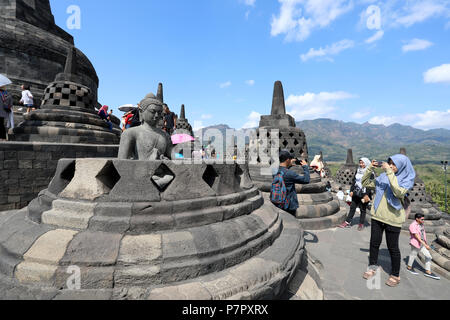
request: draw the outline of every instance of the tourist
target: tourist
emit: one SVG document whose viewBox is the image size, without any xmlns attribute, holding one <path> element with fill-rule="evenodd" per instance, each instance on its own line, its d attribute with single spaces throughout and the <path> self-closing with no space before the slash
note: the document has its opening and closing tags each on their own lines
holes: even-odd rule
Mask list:
<svg viewBox="0 0 450 320">
<path fill-rule="evenodd" d="M 299 163 L 297 159 L 287 150 L 282 150 L 279 156 L 280 166 L 278 171 L 274 176 L 274 180 L 272 185 L 271 200 L 275 205 L 294 216 L 296 216 L 296 212 L 299 207 L 298 198 L 295 185 L 298 184 L 310 184 L 310 169 L 307 162 L 303 160 Z M 286 198 L 279 198 L 279 190 L 278 184 L 281 178 L 286 188 Z M 303 167 L 304 177 L 289 169 L 299 164 Z"/>
<path fill-rule="evenodd" d="M 431 248 L 427 242 L 427 237 L 425 229 L 424 224 L 425 219 L 423 214 L 415 214 L 415 221 L 411 224 L 409 228 L 411 239 L 410 238 L 411 251 L 407 268 L 410 273 L 417 275 L 418 273 L 414 270 L 413 265 L 415 260 L 420 252 L 424 255 L 426 261 L 425 266 L 426 271 L 424 275 L 428 277 L 436 280 L 440 280 L 440 277 L 431 272 L 431 265 L 432 257 L 430 253 Z"/>
<path fill-rule="evenodd" d="M 121 131 L 125 131 L 127 129 L 131 128 L 131 126 L 132 120 L 135 115 L 134 113 L 133 115 L 133 111 L 129 111 L 124 115 L 122 119 L 123 121 L 123 130 Z"/>
<path fill-rule="evenodd" d="M 313 160 L 310 164 L 310 167 L 314 169 L 314 171 L 318 173 L 321 177 L 321 178 L 325 178 L 326 174 L 325 175 L 324 165 L 321 159 L 321 155 L 316 155 Z"/>
<path fill-rule="evenodd" d="M 353 180 L 353 183 L 350 190 L 350 196 L 352 200 L 350 210 L 346 220 L 338 227 L 343 228 L 351 228 L 351 224 L 357 208 L 359 207 L 360 211 L 360 222 L 358 227 L 358 231 L 362 231 L 364 228 L 367 209 L 367 206 L 370 201 L 370 193 L 367 189 L 362 186 L 362 178 L 369 167 L 371 163 L 369 159 L 365 158 L 361 158 L 359 162 L 359 167 Z"/>
<path fill-rule="evenodd" d="M 30 113 L 32 111 L 36 110 L 34 107 L 33 96 L 31 92 L 30 91 L 30 87 L 27 85 L 22 85 L 22 97 L 20 101 L 27 109 L 26 113 Z"/>
<path fill-rule="evenodd" d="M 402 226 L 406 220 L 406 216 L 403 204 L 404 199 L 408 192 L 413 188 L 416 175 L 413 167 L 409 158 L 404 155 L 395 155 L 390 158 L 387 163 L 378 163 L 375 159 L 365 173 L 362 179 L 363 188 L 375 189 L 375 197 L 371 211 L 372 218 L 369 263 L 369 267 L 362 277 L 369 280 L 379 272 L 378 261 L 379 248 L 382 242 L 383 232 L 386 232 L 386 240 L 391 259 L 391 276 L 385 284 L 392 287 L 397 286 L 400 282 L 400 274 L 401 254 L 399 248 L 399 238 Z M 375 167 L 380 167 L 385 171 L 375 180 L 372 179 Z"/>
<path fill-rule="evenodd" d="M 170 135 L 172 135 L 176 126 L 177 117 L 175 113 L 171 112 L 169 108 L 165 103 L 164 106 L 164 131 L 165 131 Z"/>
<path fill-rule="evenodd" d="M 111 121 L 112 109 L 108 114 L 108 111 L 109 107 L 105 105 L 99 110 L 98 114 L 100 117 L 102 119 L 106 121 L 108 125 L 110 131 L 112 131 L 113 127 L 113 125 Z"/>
<path fill-rule="evenodd" d="M 11 115 L 13 103 L 12 98 L 8 93 L 5 87 L 0 87 L 0 141 L 5 141 L 7 138 L 7 132 L 5 126 L 5 120 L 9 119 Z"/>
</svg>

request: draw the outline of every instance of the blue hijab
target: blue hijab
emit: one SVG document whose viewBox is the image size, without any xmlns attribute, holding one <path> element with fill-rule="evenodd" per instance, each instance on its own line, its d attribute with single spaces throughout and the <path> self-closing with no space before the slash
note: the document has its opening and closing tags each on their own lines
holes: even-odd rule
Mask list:
<svg viewBox="0 0 450 320">
<path fill-rule="evenodd" d="M 404 155 L 399 154 L 391 157 L 390 159 L 392 160 L 398 169 L 398 171 L 396 174 L 399 186 L 405 189 L 412 190 L 414 186 L 416 174 L 411 162 L 409 158 Z M 385 172 L 376 179 L 376 195 L 374 203 L 376 212 L 382 199 L 385 194 L 388 204 L 397 210 L 401 210 L 402 206 L 400 199 L 396 198 L 393 193 L 391 189 L 389 180 Z"/>
</svg>

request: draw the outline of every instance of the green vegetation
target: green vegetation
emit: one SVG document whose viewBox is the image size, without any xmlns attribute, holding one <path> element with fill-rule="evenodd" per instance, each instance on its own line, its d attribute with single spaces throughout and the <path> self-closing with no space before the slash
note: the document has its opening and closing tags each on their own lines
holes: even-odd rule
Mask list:
<svg viewBox="0 0 450 320">
<path fill-rule="evenodd" d="M 426 189 L 428 194 L 432 196 L 433 201 L 438 204 L 442 212 L 445 212 L 445 193 L 444 172 L 442 166 L 438 165 L 430 164 L 424 165 L 414 165 L 416 172 L 421 180 L 425 183 Z M 327 163 L 331 171 L 334 178 L 339 169 L 342 165 L 342 163 L 332 162 Z M 448 192 L 447 193 L 447 203 L 450 207 L 450 171 L 447 175 Z"/>
</svg>

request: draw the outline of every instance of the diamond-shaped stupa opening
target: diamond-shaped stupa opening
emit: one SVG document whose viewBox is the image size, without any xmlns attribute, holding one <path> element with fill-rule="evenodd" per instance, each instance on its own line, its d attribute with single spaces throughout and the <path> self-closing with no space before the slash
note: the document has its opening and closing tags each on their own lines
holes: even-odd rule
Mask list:
<svg viewBox="0 0 450 320">
<path fill-rule="evenodd" d="M 98 180 L 111 190 L 112 190 L 121 178 L 121 177 L 114 165 L 112 161 L 108 161 L 103 168 L 96 177 L 97 181 Z"/>
<path fill-rule="evenodd" d="M 210 165 L 208 165 L 202 178 L 203 178 L 204 181 L 212 188 L 214 184 L 216 179 L 217 179 L 218 175 L 215 169 Z"/>
<path fill-rule="evenodd" d="M 74 161 L 72 161 L 64 170 L 61 174 L 60 177 L 61 179 L 66 181 L 69 183 L 72 181 L 75 175 L 76 166 L 76 162 Z"/>
<path fill-rule="evenodd" d="M 164 192 L 170 185 L 175 178 L 175 174 L 164 164 L 161 164 L 151 179 L 151 180 L 160 192 Z"/>
</svg>

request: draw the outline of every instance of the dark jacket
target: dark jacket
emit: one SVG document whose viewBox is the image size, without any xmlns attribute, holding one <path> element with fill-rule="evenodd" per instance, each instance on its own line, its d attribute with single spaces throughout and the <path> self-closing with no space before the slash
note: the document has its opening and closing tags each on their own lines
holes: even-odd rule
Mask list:
<svg viewBox="0 0 450 320">
<path fill-rule="evenodd" d="M 304 176 L 301 176 L 294 172 L 284 167 L 280 167 L 277 173 L 278 175 L 282 170 L 284 173 L 284 181 L 286 186 L 287 192 L 287 196 L 289 200 L 289 206 L 288 211 L 294 211 L 298 209 L 299 205 L 297 193 L 295 188 L 295 184 L 310 184 L 310 178 L 309 165 L 303 166 L 304 172 Z"/>
</svg>

